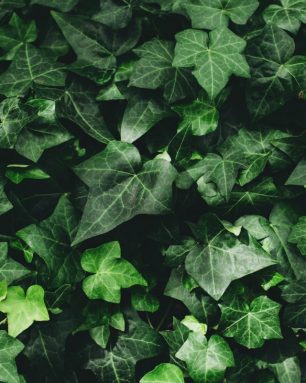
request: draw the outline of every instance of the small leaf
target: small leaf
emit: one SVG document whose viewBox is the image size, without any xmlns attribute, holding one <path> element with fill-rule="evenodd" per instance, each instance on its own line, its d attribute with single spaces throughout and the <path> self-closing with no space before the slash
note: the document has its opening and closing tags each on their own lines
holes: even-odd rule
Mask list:
<svg viewBox="0 0 306 383">
<path fill-rule="evenodd" d="M 157 366 L 151 371 L 146 374 L 140 381 L 140 383 L 157 383 L 155 382 L 164 383 L 184 383 L 184 376 L 180 368 L 172 364 L 168 363 L 164 363 Z"/>
</svg>

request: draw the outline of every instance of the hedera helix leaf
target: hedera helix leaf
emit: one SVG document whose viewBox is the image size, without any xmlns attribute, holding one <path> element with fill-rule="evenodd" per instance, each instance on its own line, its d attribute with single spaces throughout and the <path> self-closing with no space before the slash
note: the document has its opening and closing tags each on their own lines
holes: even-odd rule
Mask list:
<svg viewBox="0 0 306 383">
<path fill-rule="evenodd" d="M 249 81 L 249 88 L 247 91 L 247 102 L 249 110 L 254 118 L 260 118 L 278 109 L 288 100 L 305 87 L 306 60 L 304 56 L 294 56 L 295 44 L 293 39 L 284 31 L 273 25 L 267 25 L 262 31 L 260 35 L 249 42 L 246 52 L 246 56 L 251 68 L 251 78 Z M 277 99 L 273 96 L 278 93 Z M 286 92 L 282 91 L 286 88 Z"/>
<path fill-rule="evenodd" d="M 288 239 L 290 243 L 295 243 L 300 251 L 303 255 L 306 255 L 306 217 L 304 216 L 299 218 L 299 220 L 295 226 L 293 227 Z"/>
<path fill-rule="evenodd" d="M 65 82 L 65 75 L 63 65 L 55 62 L 53 55 L 45 51 L 39 50 L 31 44 L 25 44 L 17 53 L 7 71 L 0 75 L 0 82 L 1 88 L 0 93 L 7 97 L 22 96 L 27 92 L 34 83 L 36 84 L 48 86 L 64 86 Z"/>
<path fill-rule="evenodd" d="M 226 85 L 229 79 L 232 74 L 242 77 L 249 77 L 249 67 L 242 53 L 246 45 L 246 42 L 227 28 L 224 27 L 213 30 L 209 34 L 203 31 L 192 29 L 187 29 L 175 35 L 177 43 L 175 49 L 175 55 L 173 65 L 177 67 L 194 68 L 193 73 L 199 83 L 205 90 L 211 99 L 215 98 Z"/>
<path fill-rule="evenodd" d="M 192 332 L 186 341 L 176 354 L 176 357 L 186 362 L 189 374 L 195 383 L 219 383 L 223 380 L 225 371 L 229 367 L 234 367 L 234 358 L 231 349 L 225 340 L 221 337 L 217 335 L 212 335 L 208 341 L 205 336 L 200 333 L 196 333 Z"/>
<path fill-rule="evenodd" d="M 103 24 L 108 26 L 114 29 L 121 29 L 126 27 L 132 18 L 132 4 L 127 2 L 122 4 L 123 5 L 119 5 L 112 0 L 100 0 L 100 7 L 99 12 L 94 15 L 92 19 Z"/>
<path fill-rule="evenodd" d="M 291 383 L 300 382 L 301 380 L 301 370 L 299 361 L 297 357 L 290 357 L 279 363 L 273 364 L 272 363 L 271 367 L 278 379 L 280 383 Z"/>
<path fill-rule="evenodd" d="M 183 373 L 180 369 L 180 368 L 173 364 L 167 363 L 162 363 L 157 366 L 151 371 L 146 374 L 140 381 L 140 383 L 157 383 L 155 382 L 164 383 L 184 383 L 184 377 Z"/>
<path fill-rule="evenodd" d="M 49 287 L 58 287 L 65 283 L 74 283 L 81 280 L 83 275 L 79 262 L 79 255 L 77 251 L 71 247 L 71 242 L 76 232 L 79 220 L 79 215 L 65 196 L 62 196 L 59 201 L 51 216 L 37 224 L 32 224 L 22 229 L 17 232 L 18 237 L 20 238 L 43 259 L 47 267 L 47 278 Z"/>
<path fill-rule="evenodd" d="M 8 199 L 4 189 L 5 184 L 4 180 L 0 178 L 0 215 L 4 214 L 5 213 L 13 208 L 13 206 L 9 199 Z"/>
<path fill-rule="evenodd" d="M 130 79 L 129 85 L 141 88 L 150 89 L 154 89 L 163 88 L 163 94 L 165 99 L 170 103 L 172 103 L 194 93 L 194 85 L 192 81 L 192 77 L 190 71 L 173 66 L 174 50 L 174 43 L 169 41 L 163 41 L 158 39 L 154 39 L 145 43 L 141 46 L 133 50 L 140 58 L 138 62 L 134 65 L 134 69 Z"/>
<path fill-rule="evenodd" d="M 3 383 L 20 383 L 20 379 L 17 370 L 15 359 L 24 349 L 24 345 L 17 339 L 15 339 L 7 334 L 7 332 L 1 329 L 0 334 L 0 378 Z"/>
<path fill-rule="evenodd" d="M 31 285 L 25 294 L 23 288 L 19 286 L 13 286 L 8 288 L 6 299 L 0 302 L 0 311 L 7 314 L 8 326 L 8 334 L 15 337 L 32 325 L 34 321 L 49 321 L 49 315 L 44 302 L 44 291 L 42 287 L 38 285 Z"/>
<path fill-rule="evenodd" d="M 281 4 L 271 4 L 264 10 L 263 15 L 265 21 L 269 24 L 274 24 L 281 28 L 293 33 L 297 33 L 299 29 L 301 24 L 306 22 L 306 3 L 302 0 L 280 0 L 279 3 Z"/>
<path fill-rule="evenodd" d="M 121 258 L 121 253 L 120 244 L 117 242 L 111 242 L 102 245 L 94 249 L 87 249 L 83 254 L 81 258 L 81 264 L 83 269 L 88 272 L 95 274 L 85 278 L 83 281 L 83 289 L 86 295 L 91 299 L 102 299 L 114 303 L 120 303 L 121 297 L 121 288 L 128 288 L 134 285 L 141 285 L 145 286 L 148 284 L 131 263 Z"/>
<path fill-rule="evenodd" d="M 241 278 L 246 275 L 250 274 L 269 266 L 273 265 L 277 262 L 250 236 L 248 244 L 243 243 L 232 234 L 228 232 L 216 216 L 208 215 L 202 219 L 201 226 L 204 230 L 203 239 L 203 243 L 192 249 L 185 259 L 185 266 L 187 271 L 211 297 L 217 300 L 220 299 L 232 281 Z"/>
<path fill-rule="evenodd" d="M 31 4 L 37 4 L 57 9 L 63 12 L 67 12 L 72 10 L 77 4 L 79 0 L 64 0 L 66 1 L 58 0 L 31 0 Z"/>
<path fill-rule="evenodd" d="M 9 284 L 28 275 L 30 272 L 28 269 L 21 264 L 17 262 L 13 259 L 8 256 L 8 244 L 4 242 L 0 242 L 0 280 L 4 280 Z"/>
<path fill-rule="evenodd" d="M 237 24 L 246 24 L 247 21 L 252 15 L 260 3 L 256 0 L 251 0 L 247 1 L 243 0 L 189 0 L 185 1 L 181 0 L 179 3 L 186 11 L 192 22 L 192 27 L 200 29 L 213 29 L 228 26 L 229 20 Z"/>
<path fill-rule="evenodd" d="M 291 174 L 286 182 L 286 185 L 292 185 L 301 186 L 305 186 L 306 184 L 306 160 L 303 159 L 298 163 L 296 167 Z"/>
<path fill-rule="evenodd" d="M 108 232 L 120 224 L 139 214 L 165 214 L 171 212 L 171 204 L 172 184 L 176 176 L 176 171 L 168 161 L 160 159 L 154 159 L 142 165 L 139 152 L 133 145 L 112 140 L 103 151 L 75 167 L 75 172 L 89 188 L 89 194 L 74 243 L 74 245 L 94 236 Z M 102 212 L 97 218 L 95 213 L 97 208 Z"/>
</svg>

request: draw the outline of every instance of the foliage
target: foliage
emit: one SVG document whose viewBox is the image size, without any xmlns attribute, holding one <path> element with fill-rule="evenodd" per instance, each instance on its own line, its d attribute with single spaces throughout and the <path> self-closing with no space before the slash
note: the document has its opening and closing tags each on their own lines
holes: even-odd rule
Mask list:
<svg viewBox="0 0 306 383">
<path fill-rule="evenodd" d="M 306 117 L 306 2 L 301 0 L 1 0 L 0 5 L 0 307 L 0 381 L 4 383 L 243 383 L 306 383 L 306 136 L 304 124 Z"/>
</svg>

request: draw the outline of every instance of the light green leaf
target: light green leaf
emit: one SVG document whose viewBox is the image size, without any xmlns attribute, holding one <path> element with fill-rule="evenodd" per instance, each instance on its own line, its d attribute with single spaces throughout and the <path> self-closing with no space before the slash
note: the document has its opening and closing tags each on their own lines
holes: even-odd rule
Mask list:
<svg viewBox="0 0 306 383">
<path fill-rule="evenodd" d="M 142 165 L 139 152 L 133 145 L 121 142 L 111 141 L 103 151 L 75 167 L 75 172 L 89 188 L 89 194 L 74 244 L 79 243 L 94 236 L 108 232 L 120 224 L 139 214 L 165 214 L 171 211 L 170 207 L 172 190 L 172 184 L 176 176 L 176 171 L 168 161 L 159 159 L 149 161 Z M 97 215 L 97 210 L 102 213 Z"/>
<path fill-rule="evenodd" d="M 180 67 L 194 68 L 193 73 L 199 83 L 206 91 L 211 99 L 215 98 L 226 85 L 229 79 L 232 74 L 242 77 L 249 77 L 249 67 L 242 53 L 246 45 L 245 41 L 226 28 L 218 28 L 209 33 L 203 31 L 190 29 L 179 32 L 176 36 L 175 59 L 174 57 L 173 66 Z"/>
<path fill-rule="evenodd" d="M 11 181 L 16 184 L 20 184 L 23 180 L 27 179 L 38 180 L 47 179 L 51 177 L 41 169 L 37 167 L 31 167 L 30 165 L 16 164 L 10 164 L 12 165 L 8 165 L 6 170 L 5 175 Z"/>
<path fill-rule="evenodd" d="M 225 336 L 234 338 L 238 343 L 247 347 L 248 348 L 258 348 L 262 346 L 267 339 L 282 339 L 278 315 L 281 307 L 281 305 L 264 296 L 259 296 L 252 301 L 250 305 L 233 300 L 229 305 L 221 305 L 222 316 L 220 326 Z"/>
<path fill-rule="evenodd" d="M 15 339 L 8 335 L 6 331 L 1 330 L 0 333 L 0 376 L 1 382 L 6 383 L 19 383 L 21 382 L 17 371 L 17 367 L 15 362 L 15 358 L 19 355 L 24 348 L 24 346 L 19 340 Z"/>
<path fill-rule="evenodd" d="M 82 254 L 81 263 L 83 269 L 88 272 L 94 274 L 88 277 L 83 280 L 83 290 L 90 299 L 102 299 L 114 303 L 120 303 L 121 297 L 121 288 L 128 288 L 134 285 L 141 285 L 146 286 L 146 282 L 131 263 L 121 258 L 120 244 L 117 242 L 111 242 L 102 245 L 94 249 L 88 249 Z"/>
<path fill-rule="evenodd" d="M 304 186 L 305 188 L 306 182 L 306 160 L 301 160 L 297 165 L 291 174 L 286 182 L 286 186 L 287 185 Z"/>
<path fill-rule="evenodd" d="M 234 367 L 234 359 L 232 351 L 226 341 L 221 337 L 217 335 L 211 336 L 208 342 L 205 336 L 199 333 L 190 333 L 187 340 L 176 354 L 176 357 L 186 362 L 189 374 L 195 383 L 219 383 L 223 381 L 225 370 L 229 367 Z"/>
<path fill-rule="evenodd" d="M 169 115 L 169 109 L 159 102 L 152 98 L 148 98 L 142 97 L 136 95 L 136 96 L 130 98 L 126 107 L 124 113 L 121 125 L 121 140 L 130 143 L 132 143 L 142 136 L 160 121 Z"/>
<path fill-rule="evenodd" d="M 38 285 L 31 285 L 25 293 L 21 286 L 13 286 L 8 288 L 6 299 L 0 302 L 0 311 L 7 314 L 8 326 L 8 334 L 15 337 L 31 326 L 34 321 L 49 321 L 49 315 L 44 302 L 44 291 L 42 287 Z"/>
<path fill-rule="evenodd" d="M 140 381 L 140 383 L 184 383 L 184 376 L 180 368 L 172 364 L 168 363 L 162 363 L 157 366 L 151 371 L 146 374 Z"/>
<path fill-rule="evenodd" d="M 79 262 L 79 255 L 77 251 L 70 246 L 72 239 L 75 235 L 78 224 L 79 215 L 65 196 L 62 196 L 59 201 L 55 209 L 50 217 L 36 224 L 30 225 L 18 231 L 17 236 L 27 243 L 27 245 L 37 253 L 43 260 L 47 267 L 47 279 L 49 287 L 58 287 L 66 283 L 74 283 L 80 281 L 83 275 Z"/>
<path fill-rule="evenodd" d="M 26 43 L 16 54 L 13 61 L 7 70 L 0 75 L 0 93 L 8 97 L 19 96 L 25 94 L 33 84 L 48 86 L 64 86 L 65 82 L 65 75 L 63 69 L 63 64 L 54 63 L 54 56 L 46 51 L 40 50 L 33 46 Z"/>
<path fill-rule="evenodd" d="M 250 0 L 246 1 L 244 0 L 189 0 L 185 1 L 183 0 L 178 3 L 186 10 L 192 22 L 192 27 L 200 29 L 213 29 L 228 26 L 230 20 L 234 23 L 242 25 L 245 24 L 258 7 L 259 3 L 257 0 Z"/>
<path fill-rule="evenodd" d="M 175 68 L 172 64 L 174 53 L 174 43 L 169 41 L 163 41 L 155 38 L 154 40 L 148 41 L 141 46 L 135 49 L 134 52 L 141 58 L 135 63 L 133 72 L 130 78 L 130 85 L 141 88 L 150 89 L 154 89 L 163 88 L 163 94 L 165 99 L 170 103 L 174 102 L 194 94 L 194 87 L 191 74 L 186 69 Z"/>
<path fill-rule="evenodd" d="M 25 267 L 8 256 L 8 247 L 7 243 L 3 242 L 0 242 L 0 278 L 1 280 L 5 280 L 8 284 L 10 284 L 15 281 L 24 277 L 30 273 L 30 271 Z"/>
<path fill-rule="evenodd" d="M 228 232 L 216 216 L 210 214 L 202 218 L 201 227 L 203 231 L 203 243 L 191 250 L 185 261 L 185 266 L 187 271 L 211 297 L 217 300 L 220 299 L 232 281 L 238 279 L 269 266 L 273 265 L 277 262 L 266 252 L 262 248 L 252 237 L 249 237 L 249 241 L 248 245 L 242 242 L 234 235 Z"/>
<path fill-rule="evenodd" d="M 280 5 L 276 4 L 271 4 L 264 10 L 263 15 L 264 20 L 269 24 L 274 24 L 279 27 L 293 33 L 297 33 L 299 29 L 301 24 L 306 22 L 306 3 L 302 0 L 280 0 Z"/>
<path fill-rule="evenodd" d="M 306 69 L 306 60 L 305 56 L 293 56 L 295 48 L 294 40 L 284 31 L 273 25 L 267 25 L 259 36 L 250 41 L 247 48 L 246 55 L 251 68 L 251 78 L 249 82 L 249 87 L 247 91 L 247 103 L 250 111 L 254 118 L 260 118 L 278 109 L 287 101 L 305 87 Z"/>
</svg>

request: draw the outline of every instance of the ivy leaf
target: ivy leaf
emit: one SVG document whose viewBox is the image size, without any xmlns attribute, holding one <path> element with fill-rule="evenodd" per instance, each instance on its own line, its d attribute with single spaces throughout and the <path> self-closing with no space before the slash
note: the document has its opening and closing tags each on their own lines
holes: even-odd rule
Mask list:
<svg viewBox="0 0 306 383">
<path fill-rule="evenodd" d="M 227 367 L 234 367 L 234 358 L 231 349 L 225 340 L 221 337 L 217 335 L 210 336 L 209 342 L 206 337 L 200 333 L 191 332 L 187 340 L 179 350 L 176 355 L 176 357 L 186 362 L 188 369 L 188 373 L 195 383 L 220 383 L 224 378 L 224 374 Z"/>
<path fill-rule="evenodd" d="M 203 239 L 203 243 L 194 248 L 187 256 L 185 263 L 186 270 L 210 296 L 217 300 L 220 299 L 232 281 L 241 278 L 246 275 L 250 274 L 269 266 L 275 264 L 275 260 L 266 252 L 262 248 L 252 237 L 249 237 L 249 245 L 243 243 L 232 234 L 228 232 L 218 219 L 214 215 L 209 215 L 203 218 L 202 223 L 205 235 Z"/>
<path fill-rule="evenodd" d="M 5 193 L 4 187 L 5 185 L 4 181 L 0 178 L 0 215 L 1 215 L 12 209 L 13 207 L 12 203 L 10 202 Z"/>
<path fill-rule="evenodd" d="M 7 314 L 8 326 L 8 334 L 15 337 L 31 326 L 34 321 L 49 321 L 49 315 L 44 302 L 44 291 L 42 287 L 38 285 L 31 285 L 25 293 L 21 286 L 13 286 L 8 288 L 6 299 L 0 302 L 0 311 Z"/>
<path fill-rule="evenodd" d="M 100 8 L 99 12 L 94 15 L 92 19 L 114 29 L 121 29 L 126 27 L 131 20 L 132 16 L 132 5 L 129 3 L 124 3 L 124 5 L 120 5 L 116 4 L 113 0 L 104 0 L 100 2 Z"/>
<path fill-rule="evenodd" d="M 291 357 L 286 359 L 280 363 L 272 364 L 271 367 L 278 379 L 279 383 L 290 383 L 301 382 L 301 372 L 299 360 L 297 357 Z"/>
<path fill-rule="evenodd" d="M 37 4 L 57 9 L 63 12 L 67 12 L 72 10 L 75 7 L 79 0 L 65 0 L 64 2 L 61 0 L 31 0 L 31 4 Z"/>
<path fill-rule="evenodd" d="M 58 117 L 69 119 L 80 127 L 84 132 L 98 141 L 103 143 L 107 143 L 114 138 L 107 128 L 104 119 L 97 103 L 95 100 L 95 93 L 93 89 L 84 87 L 81 83 L 73 82 L 65 91 L 63 95 L 56 103 L 56 112 Z"/>
<path fill-rule="evenodd" d="M 298 222 L 294 225 L 288 239 L 290 243 L 292 243 L 296 244 L 298 248 L 303 255 L 306 255 L 306 217 L 304 216 L 300 217 Z"/>
<path fill-rule="evenodd" d="M 190 29 L 179 32 L 176 36 L 175 58 L 172 64 L 176 67 L 195 68 L 193 74 L 199 83 L 205 90 L 211 99 L 215 98 L 226 85 L 229 79 L 232 74 L 242 77 L 249 77 L 249 67 L 242 53 L 246 45 L 245 41 L 226 28 L 218 28 L 209 33 L 203 31 Z"/>
<path fill-rule="evenodd" d="M 305 56 L 293 56 L 295 48 L 294 40 L 284 31 L 273 25 L 267 25 L 262 32 L 257 38 L 251 40 L 246 51 L 247 58 L 251 68 L 251 80 L 249 80 L 249 88 L 247 92 L 247 103 L 250 111 L 254 118 L 260 118 L 278 109 L 295 94 L 305 87 L 306 61 Z M 277 99 L 273 96 L 277 94 Z"/>
<path fill-rule="evenodd" d="M 126 109 L 125 109 L 121 125 L 121 140 L 130 143 L 132 143 L 142 136 L 160 121 L 169 115 L 169 111 L 164 105 L 152 98 L 140 97 L 136 95 L 129 100 Z"/>
<path fill-rule="evenodd" d="M 247 347 L 248 348 L 257 348 L 262 346 L 267 339 L 278 339 L 282 338 L 278 316 L 281 306 L 281 305 L 264 296 L 259 296 L 252 301 L 250 305 L 233 300 L 230 305 L 221 304 L 222 316 L 220 325 L 224 335 L 227 337 L 233 337 L 238 343 Z"/>
<path fill-rule="evenodd" d="M 120 244 L 117 242 L 111 242 L 102 245 L 94 249 L 88 249 L 83 253 L 81 261 L 82 268 L 86 271 L 95 274 L 88 277 L 83 280 L 83 290 L 90 299 L 101 299 L 115 303 L 120 303 L 121 297 L 121 288 L 128 288 L 135 285 L 140 285 L 147 286 L 146 282 L 131 263 L 121 258 Z"/>
<path fill-rule="evenodd" d="M 1 88 L 0 93 L 8 97 L 19 96 L 25 94 L 33 84 L 48 86 L 64 86 L 65 82 L 65 76 L 62 64 L 55 63 L 53 55 L 45 51 L 40 50 L 33 46 L 26 43 L 16 54 L 13 61 L 5 73 L 0 74 L 0 82 Z"/>
<path fill-rule="evenodd" d="M 129 85 L 141 88 L 150 89 L 154 89 L 163 88 L 163 94 L 165 99 L 170 103 L 172 103 L 194 93 L 192 77 L 186 69 L 175 68 L 172 64 L 174 53 L 174 46 L 173 42 L 155 39 L 145 43 L 141 46 L 133 50 L 140 58 L 134 66 L 133 72 L 131 76 Z"/>
<path fill-rule="evenodd" d="M 20 381 L 16 366 L 15 359 L 21 352 L 24 348 L 24 345 L 18 340 L 8 335 L 6 331 L 1 330 L 0 333 L 0 378 L 2 382 L 7 383 L 20 383 Z"/>
<path fill-rule="evenodd" d="M 140 381 L 140 383 L 157 383 L 155 382 L 164 383 L 184 383 L 184 376 L 180 368 L 172 364 L 168 363 L 162 363 L 157 366 L 151 371 L 146 374 Z"/>
<path fill-rule="evenodd" d="M 185 9 L 191 20 L 193 28 L 204 29 L 212 29 L 224 27 L 227 27 L 230 19 L 234 23 L 241 25 L 246 24 L 247 20 L 250 18 L 257 8 L 260 3 L 256 0 L 251 0 L 246 2 L 243 0 L 189 0 L 185 2 L 182 1 L 180 5 Z"/>
<path fill-rule="evenodd" d="M 297 33 L 299 29 L 301 24 L 306 22 L 306 6 L 304 2 L 300 0 L 280 0 L 280 5 L 272 4 L 267 7 L 263 13 L 263 17 L 268 24 L 273 24 L 281 28 L 293 33 Z"/>
<path fill-rule="evenodd" d="M 6 51 L 7 51 L 2 57 L 2 59 L 7 60 L 12 60 L 19 49 L 26 43 L 30 43 L 35 41 L 37 37 L 37 32 L 36 25 L 34 21 L 26 22 L 14 13 L 11 18 L 8 26 L 0 27 L 0 47 Z"/>
<path fill-rule="evenodd" d="M 83 275 L 82 271 L 79 264 L 79 255 L 77 251 L 70 246 L 72 240 L 77 230 L 79 215 L 65 196 L 60 199 L 52 215 L 39 223 L 30 225 L 22 229 L 17 232 L 18 237 L 20 238 L 43 259 L 47 267 L 47 274 L 48 282 L 50 287 L 58 287 L 66 283 L 74 283 L 80 281 Z"/>
<path fill-rule="evenodd" d="M 297 165 L 286 182 L 286 185 L 292 185 L 301 186 L 305 186 L 306 184 L 306 160 L 301 160 Z"/>
<path fill-rule="evenodd" d="M 162 351 L 162 344 L 161 339 L 158 334 L 145 323 L 134 313 L 131 312 L 127 314 L 128 320 L 127 332 L 118 335 L 118 339 L 114 347 L 104 350 L 93 345 L 89 348 L 87 352 L 85 368 L 90 369 L 101 383 L 107 382 L 130 383 L 134 380 L 135 370 L 135 366 L 138 361 L 154 357 Z"/>
<path fill-rule="evenodd" d="M 168 161 L 160 159 L 155 159 L 147 162 L 142 166 L 139 152 L 133 145 L 112 140 L 102 152 L 75 167 L 75 171 L 82 181 L 89 186 L 89 194 L 74 244 L 79 243 L 94 236 L 108 232 L 120 224 L 139 214 L 164 214 L 170 212 L 172 184 L 176 176 L 176 171 Z M 102 214 L 96 215 L 97 208 Z"/>
<path fill-rule="evenodd" d="M 25 267 L 8 256 L 8 244 L 4 242 L 0 242 L 0 280 L 4 280 L 9 284 L 10 284 L 15 281 L 24 277 L 30 273 L 30 271 Z"/>
</svg>

